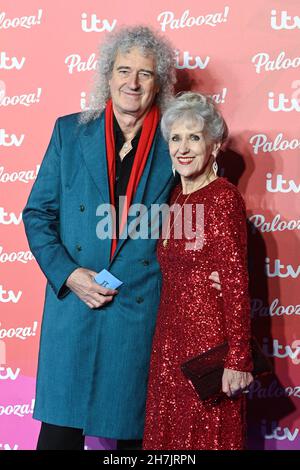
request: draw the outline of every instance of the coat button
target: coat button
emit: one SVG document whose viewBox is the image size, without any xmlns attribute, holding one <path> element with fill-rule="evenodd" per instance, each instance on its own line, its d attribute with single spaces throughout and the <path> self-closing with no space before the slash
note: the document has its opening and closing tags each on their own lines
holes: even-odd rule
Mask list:
<svg viewBox="0 0 300 470">
<path fill-rule="evenodd" d="M 81 203 L 79 207 L 81 212 L 83 212 L 85 210 L 85 206 L 82 204 Z"/>
<path fill-rule="evenodd" d="M 81 251 L 82 249 L 81 245 L 77 244 L 76 247 L 77 251 Z"/>
<path fill-rule="evenodd" d="M 150 264 L 148 260 L 142 260 L 142 264 L 145 266 L 149 266 L 149 264 Z"/>
<path fill-rule="evenodd" d="M 145 300 L 141 297 L 137 297 L 136 300 L 137 303 L 140 304 Z"/>
</svg>

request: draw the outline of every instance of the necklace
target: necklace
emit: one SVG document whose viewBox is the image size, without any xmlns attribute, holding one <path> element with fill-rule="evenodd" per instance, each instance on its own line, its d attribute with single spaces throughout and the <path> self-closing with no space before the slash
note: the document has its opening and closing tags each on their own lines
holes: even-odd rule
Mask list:
<svg viewBox="0 0 300 470">
<path fill-rule="evenodd" d="M 172 228 L 173 228 L 177 218 L 181 213 L 184 205 L 187 201 L 191 194 L 200 189 L 203 187 L 205 182 L 202 184 L 197 188 L 195 190 L 188 194 L 183 203 L 180 209 L 176 215 L 176 217 L 175 217 L 172 225 L 169 229 L 165 239 L 164 239 L 162 243 L 165 248 L 167 247 L 169 242 L 169 238 Z M 176 198 L 175 202 L 173 204 L 175 205 L 177 201 L 181 194 L 183 194 L 183 190 L 182 189 Z"/>
<path fill-rule="evenodd" d="M 131 139 L 129 142 L 125 142 L 123 145 L 121 150 L 120 151 L 120 158 L 122 159 L 132 150 Z"/>
</svg>

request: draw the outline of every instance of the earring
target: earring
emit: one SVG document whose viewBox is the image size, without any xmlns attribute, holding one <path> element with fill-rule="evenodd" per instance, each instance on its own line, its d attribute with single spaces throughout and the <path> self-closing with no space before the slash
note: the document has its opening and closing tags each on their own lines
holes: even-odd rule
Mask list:
<svg viewBox="0 0 300 470">
<path fill-rule="evenodd" d="M 176 174 L 176 170 L 173 164 L 172 166 L 172 170 L 174 178 Z"/>
<path fill-rule="evenodd" d="M 215 175 L 216 177 L 217 175 L 218 169 L 218 165 L 216 160 L 215 158 L 212 166 L 212 169 Z"/>
</svg>

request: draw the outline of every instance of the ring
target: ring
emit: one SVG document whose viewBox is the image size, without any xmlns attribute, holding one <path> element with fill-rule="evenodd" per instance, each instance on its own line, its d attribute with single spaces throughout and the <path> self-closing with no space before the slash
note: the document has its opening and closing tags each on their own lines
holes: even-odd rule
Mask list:
<svg viewBox="0 0 300 470">
<path fill-rule="evenodd" d="M 247 394 L 249 393 L 249 390 L 243 390 L 242 393 Z"/>
</svg>

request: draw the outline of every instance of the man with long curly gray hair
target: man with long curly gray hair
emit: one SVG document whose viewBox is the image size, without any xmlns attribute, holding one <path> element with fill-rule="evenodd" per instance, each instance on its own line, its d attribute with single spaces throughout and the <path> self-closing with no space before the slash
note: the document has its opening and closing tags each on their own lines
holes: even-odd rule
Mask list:
<svg viewBox="0 0 300 470">
<path fill-rule="evenodd" d="M 156 239 L 136 239 L 123 235 L 128 225 L 130 204 L 142 204 L 148 208 L 154 203 L 161 204 L 167 202 L 174 180 L 167 149 L 159 128 L 160 110 L 172 95 L 175 80 L 174 61 L 174 50 L 166 40 L 144 26 L 130 26 L 108 35 L 100 50 L 99 64 L 89 110 L 59 118 L 56 123 L 50 143 L 23 213 L 23 218 L 30 247 L 47 280 L 47 285 L 41 336 L 34 417 L 42 422 L 37 449 L 84 449 L 84 434 L 117 439 L 121 449 L 140 439 L 143 434 L 147 380 L 152 340 L 160 294 L 161 276 L 156 256 Z M 94 276 L 104 268 L 124 283 L 119 290 L 107 288 L 95 281 Z M 113 233 L 105 238 L 100 229 L 102 209 L 110 204 Z"/>
</svg>

